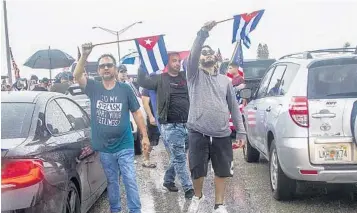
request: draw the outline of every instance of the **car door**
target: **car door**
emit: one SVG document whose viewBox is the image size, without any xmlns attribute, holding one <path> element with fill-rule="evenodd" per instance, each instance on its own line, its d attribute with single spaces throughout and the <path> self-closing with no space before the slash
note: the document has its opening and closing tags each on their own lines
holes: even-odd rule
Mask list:
<svg viewBox="0 0 357 213">
<path fill-rule="evenodd" d="M 267 132 L 271 130 L 273 131 L 279 114 L 282 106 L 282 100 L 284 92 L 283 92 L 281 87 L 283 78 L 287 65 L 285 64 L 277 64 L 273 74 L 270 80 L 265 96 L 262 98 L 258 108 L 258 113 L 261 117 L 261 122 L 259 122 L 258 127 L 261 131 L 259 133 L 259 140 L 261 144 L 262 150 L 263 153 L 268 154 L 269 150 L 268 149 Z"/>
<path fill-rule="evenodd" d="M 53 161 L 53 167 L 58 169 L 63 168 L 66 170 L 68 178 L 76 177 L 81 184 L 82 205 L 85 206 L 84 201 L 88 200 L 90 194 L 90 190 L 87 171 L 88 165 L 87 166 L 88 155 L 81 150 L 87 145 L 85 141 L 81 140 L 82 136 L 73 128 L 69 120 L 54 98 L 47 103 L 45 111 L 45 124 L 48 131 L 52 136 L 46 143 L 46 152 L 41 156 L 50 159 L 58 159 Z M 64 200 L 63 203 L 67 203 Z"/>
<path fill-rule="evenodd" d="M 106 182 L 106 178 L 100 161 L 100 157 L 99 152 L 93 151 L 91 147 L 90 128 L 90 123 L 88 115 L 84 111 L 84 110 L 73 101 L 66 98 L 62 98 L 57 100 L 58 104 L 60 105 L 64 112 L 67 117 L 70 121 L 73 127 L 81 136 L 80 140 L 85 143 L 84 151 L 91 155 L 90 156 L 87 161 L 88 166 L 87 169 L 88 179 L 91 190 L 91 195 L 96 194 L 97 190 Z"/>
<path fill-rule="evenodd" d="M 261 121 L 260 115 L 258 113 L 258 106 L 260 105 L 261 101 L 261 100 L 265 95 L 271 77 L 274 71 L 275 67 L 276 66 L 272 66 L 266 73 L 257 91 L 254 95 L 253 99 L 249 103 L 244 109 L 246 121 L 246 126 L 249 140 L 252 145 L 257 148 L 261 150 L 262 148 L 260 143 L 259 142 L 259 131 L 261 131 L 258 127 L 260 126 L 256 125 Z"/>
</svg>

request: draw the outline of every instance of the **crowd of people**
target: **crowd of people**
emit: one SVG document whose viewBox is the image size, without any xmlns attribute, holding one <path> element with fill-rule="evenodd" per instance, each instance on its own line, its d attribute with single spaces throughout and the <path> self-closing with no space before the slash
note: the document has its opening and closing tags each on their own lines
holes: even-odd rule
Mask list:
<svg viewBox="0 0 357 213">
<path fill-rule="evenodd" d="M 30 79 L 22 78 L 20 78 L 16 79 L 15 83 L 11 85 L 9 84 L 5 81 L 2 82 L 2 91 L 45 91 L 56 92 L 60 93 L 65 94 L 70 86 L 74 83 L 74 79 L 72 75 L 68 72 L 62 72 L 52 83 L 49 78 L 43 77 L 45 78 L 40 79 L 35 75 L 31 75 Z"/>
<path fill-rule="evenodd" d="M 119 173 L 125 186 L 129 211 L 134 213 L 141 212 L 141 203 L 136 178 L 134 159 L 134 140 L 131 132 L 129 116 L 131 112 L 141 135 L 144 159 L 143 167 L 155 168 L 149 157 L 152 147 L 158 144 L 160 134 L 170 157 L 169 165 L 164 175 L 163 186 L 171 192 L 180 191 L 175 184 L 176 175 L 180 182 L 186 198 L 192 200 L 188 212 L 197 212 L 204 199 L 202 191 L 204 178 L 207 174 L 210 159 L 215 175 L 215 189 L 216 193 L 214 212 L 219 213 L 227 212 L 224 202 L 224 194 L 226 182 L 226 178 L 233 176 L 233 155 L 231 133 L 228 122 L 230 113 L 237 132 L 236 145 L 243 148 L 246 140 L 245 130 L 232 81 L 241 84 L 243 80 L 236 74 L 237 67 L 235 63 L 230 64 L 231 78 L 219 73 L 215 53 L 210 46 L 204 44 L 209 32 L 217 23 L 209 22 L 202 27 L 199 31 L 190 53 L 186 72 L 180 71 L 181 63 L 180 54 L 173 52 L 169 54 L 168 72 L 150 76 L 142 65 L 139 69 L 138 74 L 137 85 L 143 88 L 142 93 L 144 105 L 148 117 L 144 118 L 139 110 L 140 106 L 133 91 L 128 84 L 122 83 L 126 81 L 126 70 L 124 66 L 116 67 L 116 59 L 110 54 L 103 54 L 98 60 L 98 72 L 103 81 L 96 81 L 84 76 L 84 66 L 93 48 L 92 43 L 82 44 L 82 54 L 74 71 L 74 76 L 76 80 L 88 96 L 91 102 L 91 117 L 92 127 L 92 138 L 93 148 L 100 153 L 102 165 L 107 178 L 108 186 L 108 194 L 111 212 L 114 213 L 122 211 L 119 190 Z M 119 114 L 120 122 L 110 124 L 102 122 L 103 118 L 113 116 Z M 156 93 L 156 109 L 150 103 L 150 92 Z M 148 128 L 143 120 L 147 118 Z M 104 109 L 111 109 L 110 114 Z M 157 119 L 153 116 L 156 111 Z"/>
<path fill-rule="evenodd" d="M 209 36 L 209 32 L 217 23 L 209 21 L 198 32 L 189 56 L 186 71 L 181 71 L 181 61 L 179 53 L 173 52 L 169 53 L 168 72 L 150 76 L 141 65 L 139 69 L 136 82 L 132 82 L 128 77 L 125 65 L 116 66 L 116 59 L 110 54 L 103 54 L 98 60 L 98 73 L 101 79 L 98 81 L 87 76 L 84 67 L 93 47 L 91 43 L 82 45 L 82 54 L 72 75 L 63 74 L 52 84 L 48 78 L 39 79 L 34 74 L 29 80 L 20 78 L 11 86 L 2 86 L 2 91 L 21 91 L 25 90 L 58 92 L 65 94 L 70 86 L 75 82 L 81 86 L 91 102 L 92 142 L 93 149 L 99 152 L 101 161 L 108 183 L 108 195 L 111 212 L 116 213 L 122 211 L 119 190 L 119 174 L 122 178 L 126 189 L 128 207 L 131 213 L 141 213 L 141 203 L 137 184 L 134 157 L 134 139 L 131 131 L 130 118 L 131 112 L 141 134 L 143 153 L 143 168 L 155 168 L 156 164 L 150 161 L 150 154 L 155 146 L 159 145 L 160 137 L 169 155 L 169 164 L 164 176 L 163 185 L 169 192 L 178 192 L 179 188 L 175 184 L 176 176 L 180 182 L 185 198 L 192 200 L 189 209 L 189 213 L 196 213 L 205 197 L 202 192 L 204 179 L 207 175 L 210 160 L 215 176 L 215 201 L 214 212 L 219 213 L 227 212 L 224 202 L 226 179 L 233 176 L 233 156 L 231 132 L 228 121 L 231 117 L 237 133 L 233 143 L 238 149 L 245 146 L 246 136 L 235 88 L 244 88 L 244 79 L 239 73 L 239 65 L 233 62 L 229 66 L 227 75 L 220 74 L 217 58 L 212 48 L 204 43 Z M 148 117 L 144 118 L 140 110 L 140 106 L 132 89 L 126 84 L 130 80 L 141 92 L 143 107 Z M 152 104 L 150 92 L 156 94 L 156 109 Z M 102 121 L 114 117 L 119 118 L 118 122 L 107 123 Z"/>
</svg>

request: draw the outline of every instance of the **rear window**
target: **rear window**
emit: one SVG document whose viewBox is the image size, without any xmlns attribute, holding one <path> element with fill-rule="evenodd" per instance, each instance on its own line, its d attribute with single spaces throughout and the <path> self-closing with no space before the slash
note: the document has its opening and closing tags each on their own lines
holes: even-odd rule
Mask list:
<svg viewBox="0 0 357 213">
<path fill-rule="evenodd" d="M 32 121 L 32 117 L 35 105 L 31 103 L 1 103 L 1 138 L 3 139 L 20 138 L 24 138 L 28 137 L 30 126 Z"/>
<path fill-rule="evenodd" d="M 308 80 L 308 98 L 313 99 L 323 99 L 346 98 L 357 98 L 357 64 L 347 64 L 345 65 L 333 65 L 317 67 L 309 69 Z"/>
</svg>

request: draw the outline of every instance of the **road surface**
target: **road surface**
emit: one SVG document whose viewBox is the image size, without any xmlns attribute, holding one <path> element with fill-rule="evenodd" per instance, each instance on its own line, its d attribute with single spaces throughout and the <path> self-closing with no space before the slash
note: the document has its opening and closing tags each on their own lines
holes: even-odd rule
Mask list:
<svg viewBox="0 0 357 213">
<path fill-rule="evenodd" d="M 279 202 L 274 200 L 271 195 L 271 191 L 269 183 L 268 163 L 262 159 L 260 163 L 252 164 L 246 163 L 243 159 L 242 150 L 236 150 L 234 156 L 235 163 L 234 170 L 234 176 L 228 182 L 226 201 L 228 212 L 233 213 L 335 213 L 350 213 L 357 212 L 357 202 L 351 200 L 350 193 L 341 187 L 334 187 L 327 194 L 325 187 L 318 187 L 313 191 L 311 186 L 301 183 L 301 191 L 305 190 L 305 194 L 299 195 L 296 200 L 289 202 Z M 161 142 L 159 146 L 154 149 L 152 153 L 152 160 L 157 163 L 157 168 L 153 169 L 145 168 L 141 167 L 141 157 L 137 156 L 137 173 L 142 205 L 142 213 L 182 213 L 187 211 L 190 201 L 185 201 L 183 192 L 177 180 L 176 183 L 180 190 L 178 193 L 168 192 L 163 190 L 162 183 L 165 169 L 168 163 L 168 157 Z M 206 198 L 204 202 L 205 207 L 200 209 L 199 213 L 208 213 L 213 211 L 214 202 L 213 179 L 213 174 L 211 170 L 205 181 L 204 192 Z M 110 213 L 106 191 L 91 209 L 88 213 Z M 121 196 L 124 213 L 127 213 L 124 188 L 121 186 Z"/>
</svg>

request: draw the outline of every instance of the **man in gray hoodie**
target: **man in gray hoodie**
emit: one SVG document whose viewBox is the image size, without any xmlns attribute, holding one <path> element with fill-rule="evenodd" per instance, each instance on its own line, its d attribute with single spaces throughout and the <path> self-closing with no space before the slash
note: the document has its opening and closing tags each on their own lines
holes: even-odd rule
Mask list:
<svg viewBox="0 0 357 213">
<path fill-rule="evenodd" d="M 217 60 L 211 47 L 207 45 L 202 46 L 209 35 L 209 31 L 216 25 L 216 22 L 208 22 L 199 31 L 192 47 L 188 61 L 187 74 L 188 89 L 190 101 L 190 105 L 187 126 L 189 130 L 189 162 L 195 193 L 189 208 L 189 213 L 194 213 L 198 212 L 199 206 L 203 199 L 202 189 L 204 178 L 207 174 L 209 158 L 211 160 L 215 175 L 215 203 L 214 212 L 218 213 L 226 213 L 227 211 L 224 205 L 225 182 L 227 177 L 233 177 L 233 158 L 232 141 L 230 137 L 231 131 L 229 127 L 229 115 L 231 114 L 234 125 L 237 131 L 237 140 L 239 147 L 243 147 L 246 139 L 246 134 L 242 118 L 233 88 L 232 84 L 228 77 L 219 73 L 216 66 Z"/>
</svg>

